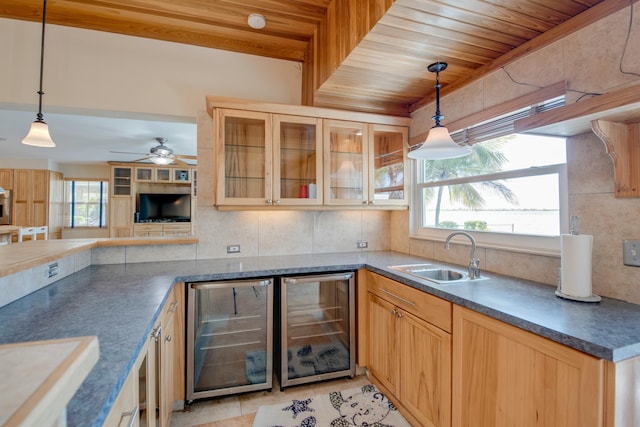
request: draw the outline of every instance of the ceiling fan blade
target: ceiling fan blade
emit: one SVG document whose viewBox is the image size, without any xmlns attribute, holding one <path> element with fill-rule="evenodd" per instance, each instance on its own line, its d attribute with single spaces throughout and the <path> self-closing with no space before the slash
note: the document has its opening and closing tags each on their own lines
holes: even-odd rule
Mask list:
<svg viewBox="0 0 640 427">
<path fill-rule="evenodd" d="M 115 151 L 109 151 L 110 153 L 127 154 L 144 155 L 148 155 L 148 153 L 133 152 Z"/>
<path fill-rule="evenodd" d="M 197 160 L 197 156 L 187 155 L 175 155 L 175 158 L 178 158 L 190 160 Z"/>
<path fill-rule="evenodd" d="M 173 160 L 176 164 L 184 166 L 190 166 L 189 164 L 181 160 L 176 157 L 174 157 Z"/>
<path fill-rule="evenodd" d="M 150 157 L 148 156 L 146 156 L 144 157 L 130 161 L 133 162 L 137 162 L 150 159 Z"/>
</svg>

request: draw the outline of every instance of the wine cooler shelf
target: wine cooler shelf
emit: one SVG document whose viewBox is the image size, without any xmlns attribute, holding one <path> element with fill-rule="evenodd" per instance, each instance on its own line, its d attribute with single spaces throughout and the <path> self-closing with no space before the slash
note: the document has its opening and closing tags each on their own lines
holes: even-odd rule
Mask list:
<svg viewBox="0 0 640 427">
<path fill-rule="evenodd" d="M 235 281 L 188 283 L 187 362 L 187 400 L 191 400 L 272 388 L 274 366 L 281 388 L 314 381 L 355 375 L 354 308 L 354 272 L 334 274 Z"/>
</svg>

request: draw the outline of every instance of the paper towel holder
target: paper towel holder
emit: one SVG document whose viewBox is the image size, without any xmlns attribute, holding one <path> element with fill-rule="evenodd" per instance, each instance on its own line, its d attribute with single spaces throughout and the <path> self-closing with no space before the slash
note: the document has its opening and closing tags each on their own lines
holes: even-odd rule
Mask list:
<svg viewBox="0 0 640 427">
<path fill-rule="evenodd" d="M 569 295 L 563 293 L 559 290 L 555 291 L 556 296 L 557 296 L 564 299 L 582 302 L 588 302 L 592 303 L 599 302 L 601 301 L 601 297 L 598 295 L 592 294 L 591 296 L 585 297 L 581 297 Z"/>
</svg>

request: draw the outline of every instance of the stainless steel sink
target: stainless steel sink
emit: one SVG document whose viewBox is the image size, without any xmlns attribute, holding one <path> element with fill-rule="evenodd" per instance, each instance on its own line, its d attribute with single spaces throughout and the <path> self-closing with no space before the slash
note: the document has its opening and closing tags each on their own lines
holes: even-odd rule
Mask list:
<svg viewBox="0 0 640 427">
<path fill-rule="evenodd" d="M 412 264 L 410 265 L 403 265 L 389 266 L 389 268 L 396 270 L 427 280 L 438 283 L 449 283 L 470 280 L 468 275 L 466 272 L 454 270 L 431 264 Z"/>
</svg>

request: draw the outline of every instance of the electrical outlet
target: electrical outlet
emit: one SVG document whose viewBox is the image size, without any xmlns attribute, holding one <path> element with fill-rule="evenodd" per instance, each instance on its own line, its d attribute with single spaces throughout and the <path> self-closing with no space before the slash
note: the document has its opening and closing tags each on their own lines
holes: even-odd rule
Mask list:
<svg viewBox="0 0 640 427">
<path fill-rule="evenodd" d="M 624 240 L 623 245 L 623 264 L 630 266 L 640 266 L 640 240 Z"/>
<path fill-rule="evenodd" d="M 368 241 L 364 240 L 359 240 L 361 241 L 357 241 L 357 248 L 361 249 L 368 248 Z"/>
<path fill-rule="evenodd" d="M 239 244 L 234 244 L 236 245 L 228 245 L 227 248 L 227 253 L 239 253 L 241 252 L 241 248 Z"/>
</svg>

